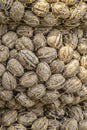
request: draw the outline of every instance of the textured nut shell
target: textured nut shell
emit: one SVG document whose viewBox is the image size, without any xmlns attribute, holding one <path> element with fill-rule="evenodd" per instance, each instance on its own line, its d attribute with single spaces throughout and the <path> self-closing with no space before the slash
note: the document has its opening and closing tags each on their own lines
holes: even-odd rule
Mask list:
<svg viewBox="0 0 87 130">
<path fill-rule="evenodd" d="M 72 106 L 71 110 L 70 111 L 70 117 L 76 119 L 79 123 L 79 121 L 83 120 L 83 113 L 81 108 L 77 106 Z"/>
<path fill-rule="evenodd" d="M 27 130 L 27 128 L 21 124 L 15 123 L 17 124 L 14 124 L 8 127 L 7 130 L 13 130 L 11 129 L 16 130 Z"/>
<path fill-rule="evenodd" d="M 2 115 L 2 122 L 4 126 L 9 126 L 16 121 L 17 117 L 17 111 L 9 111 L 5 113 Z"/>
<path fill-rule="evenodd" d="M 58 120 L 50 119 L 49 120 L 49 124 L 47 130 L 52 130 L 56 129 L 59 130 L 60 124 Z"/>
<path fill-rule="evenodd" d="M 16 21 L 20 21 L 22 18 L 24 14 L 24 7 L 22 3 L 18 1 L 15 1 L 12 6 L 10 10 L 10 16 L 12 20 Z"/>
<path fill-rule="evenodd" d="M 0 37 L 6 33 L 7 33 L 7 25 L 3 24 L 3 26 L 1 23 L 0 28 Z"/>
<path fill-rule="evenodd" d="M 40 49 L 37 51 L 38 58 L 39 58 L 41 62 L 45 62 L 49 63 L 53 61 L 53 60 L 57 58 L 57 53 L 56 49 L 55 49 L 51 47 L 44 47 Z"/>
<path fill-rule="evenodd" d="M 74 51 L 73 55 L 73 59 L 75 59 L 79 61 L 81 57 L 78 51 Z"/>
<path fill-rule="evenodd" d="M 19 83 L 20 81 L 20 85 L 22 85 L 24 87 L 31 87 L 35 84 L 37 83 L 38 79 L 36 73 L 32 71 L 28 71 L 30 72 L 23 73 L 25 74 L 20 78 Z"/>
<path fill-rule="evenodd" d="M 12 90 L 16 88 L 17 84 L 16 78 L 9 72 L 5 72 L 2 77 L 2 85 L 5 89 L 10 90 Z"/>
<path fill-rule="evenodd" d="M 65 6 L 67 5 L 61 2 L 59 2 L 57 3 L 52 4 L 52 12 L 57 15 L 59 15 L 60 18 L 65 19 L 69 17 L 70 13 L 68 6 Z"/>
<path fill-rule="evenodd" d="M 40 117 L 42 118 L 38 118 L 32 125 L 31 130 L 47 130 L 48 124 L 48 119 L 45 117 Z"/>
<path fill-rule="evenodd" d="M 0 9 L 4 9 L 9 10 L 7 9 L 11 8 L 12 4 L 13 4 L 13 0 L 6 0 L 2 1 L 2 0 L 0 2 Z"/>
<path fill-rule="evenodd" d="M 27 37 L 23 36 L 23 37 L 17 39 L 16 42 L 15 46 L 18 51 L 20 50 L 27 49 L 31 50 L 32 52 L 34 49 L 34 47 L 31 39 Z"/>
<path fill-rule="evenodd" d="M 79 122 L 79 130 L 87 130 L 87 120 L 83 120 Z"/>
<path fill-rule="evenodd" d="M 46 39 L 44 35 L 40 33 L 39 33 L 35 34 L 35 35 L 33 39 L 33 43 L 36 51 L 38 49 L 46 46 Z"/>
<path fill-rule="evenodd" d="M 82 86 L 82 84 L 80 80 L 76 77 L 71 77 L 73 78 L 69 78 L 64 84 L 64 85 L 63 89 L 64 89 L 66 93 L 74 93 L 80 90 Z"/>
<path fill-rule="evenodd" d="M 46 91 L 46 87 L 42 84 L 37 84 L 39 85 L 34 85 L 33 87 L 28 89 L 27 93 L 30 98 L 34 100 L 39 100 L 40 99 L 45 95 Z"/>
<path fill-rule="evenodd" d="M 33 11 L 27 11 L 29 10 L 25 11 L 24 18 L 23 16 L 23 21 L 28 25 L 32 27 L 35 27 L 39 25 L 40 24 L 40 20 L 39 19 L 36 15 L 31 12 Z"/>
<path fill-rule="evenodd" d="M 63 2 L 68 5 L 73 5 L 79 1 L 76 0 L 70 0 L 72 1 L 66 0 L 60 0 Z"/>
<path fill-rule="evenodd" d="M 5 45 L 0 45 L 0 62 L 2 62 L 6 61 L 9 57 L 9 51 L 8 47 L 4 46 Z"/>
<path fill-rule="evenodd" d="M 78 125 L 76 120 L 71 118 L 70 119 L 66 119 L 64 122 L 61 126 L 61 130 L 69 129 L 70 130 L 77 130 L 78 129 Z"/>
<path fill-rule="evenodd" d="M 65 78 L 61 75 L 63 74 L 53 74 L 55 75 L 51 75 L 51 76 L 46 83 L 46 85 L 49 90 L 61 89 L 63 87 L 61 85 L 65 82 Z"/>
<path fill-rule="evenodd" d="M 22 25 L 18 26 L 17 30 L 17 34 L 20 36 L 32 37 L 33 35 L 33 31 L 32 27 L 25 25 Z"/>
<path fill-rule="evenodd" d="M 49 4 L 49 3 L 43 0 L 38 0 L 33 4 L 32 8 L 33 6 L 33 10 L 32 11 L 37 15 L 41 17 L 47 16 L 46 15 L 49 11 L 49 7 L 50 9 Z"/>
<path fill-rule="evenodd" d="M 46 0 L 47 2 L 52 3 L 57 2 L 57 0 Z"/>
<path fill-rule="evenodd" d="M 31 3 L 32 3 L 36 0 L 19 0 L 20 2 L 28 4 Z"/>
<path fill-rule="evenodd" d="M 87 69 L 87 55 L 83 56 L 82 56 L 81 60 L 80 63 L 81 61 L 81 66 L 82 66 Z"/>
<path fill-rule="evenodd" d="M 51 75 L 51 71 L 49 66 L 46 62 L 42 62 L 40 63 L 39 63 L 36 69 L 36 73 L 38 76 L 41 82 L 42 81 L 47 81 L 48 79 Z"/>
<path fill-rule="evenodd" d="M 24 71 L 24 69 L 22 65 L 21 65 L 19 61 L 13 58 L 9 60 L 7 64 L 7 67 L 10 72 L 15 76 L 19 77 L 23 75 Z"/>
<path fill-rule="evenodd" d="M 0 98 L 4 101 L 10 101 L 13 97 L 13 92 L 8 90 L 4 90 L 0 91 Z"/>
<path fill-rule="evenodd" d="M 50 67 L 53 74 L 54 72 L 54 74 L 57 73 L 61 73 L 64 69 L 65 67 L 64 62 L 58 59 L 56 61 L 55 59 L 52 63 L 51 61 Z"/>
<path fill-rule="evenodd" d="M 0 63 L 0 76 L 2 76 L 5 71 L 5 66 L 4 65 Z"/>
<path fill-rule="evenodd" d="M 25 126 L 29 126 L 32 125 L 32 124 L 37 118 L 36 114 L 32 112 L 23 112 L 22 114 L 21 112 L 18 116 L 18 123 L 19 123 Z"/>
<path fill-rule="evenodd" d="M 20 93 L 16 96 L 16 100 L 23 106 L 27 108 L 29 108 L 35 105 L 35 102 L 31 100 L 23 93 Z"/>
<path fill-rule="evenodd" d="M 74 102 L 74 95 L 70 94 L 62 94 L 60 98 L 60 99 L 62 103 L 62 105 L 71 104 Z"/>
<path fill-rule="evenodd" d="M 80 70 L 78 74 L 78 76 L 82 82 L 83 83 L 87 83 L 87 69 L 86 69 L 82 66 L 80 66 Z"/>
<path fill-rule="evenodd" d="M 79 71 L 79 61 L 77 60 L 73 60 L 65 66 L 64 73 L 63 72 L 64 77 L 72 77 L 78 73 Z"/>
<path fill-rule="evenodd" d="M 2 43 L 6 46 L 12 49 L 14 47 L 16 40 L 18 37 L 16 33 L 12 31 L 9 31 L 9 32 L 2 36 Z"/>
<path fill-rule="evenodd" d="M 62 46 L 62 35 L 60 31 L 56 29 L 54 29 L 51 31 L 50 32 L 47 37 L 47 44 L 52 47 L 58 49 Z"/>
<path fill-rule="evenodd" d="M 10 52 L 10 59 L 15 58 L 17 58 L 18 54 L 17 50 L 16 49 L 12 49 Z"/>
<path fill-rule="evenodd" d="M 18 54 L 18 58 L 20 62 L 26 69 L 31 70 L 34 68 L 35 68 L 39 61 L 38 62 L 38 57 L 31 51 L 27 49 L 22 49 L 24 50 L 20 50 Z"/>
<path fill-rule="evenodd" d="M 47 91 L 46 93 L 41 100 L 42 103 L 47 104 L 53 103 L 53 102 L 57 100 L 60 95 L 59 92 L 53 91 Z"/>
<path fill-rule="evenodd" d="M 58 53 L 58 55 L 59 59 L 65 62 L 66 63 L 70 62 L 73 56 L 73 49 L 69 46 L 63 46 L 65 47 L 61 47 Z"/>
</svg>

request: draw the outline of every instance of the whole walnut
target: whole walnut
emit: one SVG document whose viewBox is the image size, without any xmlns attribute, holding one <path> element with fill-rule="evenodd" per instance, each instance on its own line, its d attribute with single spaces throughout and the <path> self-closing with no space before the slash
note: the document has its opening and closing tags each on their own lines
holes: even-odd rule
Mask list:
<svg viewBox="0 0 87 130">
<path fill-rule="evenodd" d="M 60 60 L 64 61 L 64 63 L 69 63 L 71 60 L 73 56 L 73 48 L 72 48 L 69 46 L 64 46 L 62 47 L 61 47 L 58 53 L 58 56 Z"/>
<path fill-rule="evenodd" d="M 81 58 L 81 57 L 78 51 L 75 50 L 73 53 L 73 59 L 75 59 L 79 61 Z"/>
<path fill-rule="evenodd" d="M 43 25 L 45 27 L 49 26 L 47 27 L 51 26 L 54 26 L 58 24 L 57 18 L 56 18 L 54 14 L 50 13 L 48 13 L 41 21 L 41 25 Z"/>
<path fill-rule="evenodd" d="M 0 9 L 4 10 L 3 9 L 9 10 L 7 9 L 11 8 L 12 4 L 13 4 L 13 0 L 3 0 L 5 1 L 0 0 Z"/>
<path fill-rule="evenodd" d="M 32 112 L 23 112 L 19 114 L 18 117 L 18 123 L 19 123 L 25 126 L 29 126 L 32 125 L 32 124 L 37 118 L 36 114 Z"/>
<path fill-rule="evenodd" d="M 79 62 L 81 62 L 81 66 L 82 66 L 87 69 L 87 55 L 81 57 L 81 61 Z"/>
<path fill-rule="evenodd" d="M 27 97 L 25 93 L 18 93 L 16 97 L 16 100 L 19 104 L 20 102 L 20 105 L 24 107 L 29 108 L 33 107 L 35 104 L 35 102 L 28 97 Z"/>
<path fill-rule="evenodd" d="M 46 62 L 42 62 L 40 63 L 39 63 L 36 69 L 36 73 L 39 78 L 40 81 L 47 81 L 51 75 L 51 71 L 49 66 Z"/>
<path fill-rule="evenodd" d="M 79 130 L 87 130 L 87 120 L 83 120 L 79 122 Z"/>
<path fill-rule="evenodd" d="M 2 77 L 2 85 L 5 89 L 10 90 L 12 90 L 16 88 L 17 84 L 16 78 L 9 72 L 8 71 L 4 73 Z"/>
<path fill-rule="evenodd" d="M 0 45 L 0 62 L 2 62 L 7 61 L 7 60 L 9 57 L 9 51 L 8 47 L 4 46 L 5 45 Z"/>
<path fill-rule="evenodd" d="M 10 101 L 13 97 L 13 91 L 7 90 L 1 90 L 0 93 L 0 99 L 2 99 L 4 101 Z"/>
<path fill-rule="evenodd" d="M 63 123 L 61 126 L 60 130 L 66 130 L 64 129 L 73 130 L 77 130 L 78 128 L 77 120 L 76 120 L 72 118 L 67 118 Z"/>
<path fill-rule="evenodd" d="M 54 129 L 59 130 L 60 124 L 58 120 L 52 119 L 47 120 L 49 121 L 49 124 L 47 130 L 56 130 Z"/>
<path fill-rule="evenodd" d="M 17 34 L 20 36 L 32 37 L 33 35 L 33 31 L 32 27 L 29 26 L 24 24 L 25 25 L 21 25 L 21 23 L 17 28 Z"/>
<path fill-rule="evenodd" d="M 42 103 L 47 104 L 55 103 L 53 102 L 56 101 L 60 96 L 60 95 L 58 91 L 51 91 L 47 90 L 44 96 L 40 99 Z"/>
<path fill-rule="evenodd" d="M 8 32 L 2 36 L 2 42 L 3 44 L 11 49 L 13 49 L 16 41 L 18 37 L 16 33 L 12 31 L 10 31 Z"/>
<path fill-rule="evenodd" d="M 17 58 L 18 54 L 17 50 L 15 49 L 13 49 L 11 50 L 9 56 L 10 54 L 10 59 L 15 58 Z"/>
<path fill-rule="evenodd" d="M 12 20 L 16 21 L 20 21 L 22 18 L 24 14 L 24 7 L 22 3 L 18 1 L 15 1 L 12 6 L 10 10 L 10 16 Z"/>
<path fill-rule="evenodd" d="M 62 94 L 60 98 L 61 102 L 63 106 L 69 104 L 73 104 L 74 100 L 74 95 L 72 94 Z"/>
<path fill-rule="evenodd" d="M 28 89 L 27 93 L 30 98 L 30 99 L 37 100 L 41 99 L 45 94 L 46 92 L 46 87 L 42 84 L 39 84 L 35 85 Z"/>
<path fill-rule="evenodd" d="M 19 38 L 16 40 L 15 46 L 18 51 L 25 49 L 28 49 L 32 51 L 34 50 L 34 46 L 31 39 L 25 36 L 23 36 Z"/>
<path fill-rule="evenodd" d="M 33 38 L 33 43 L 36 51 L 38 49 L 46 46 L 46 39 L 44 35 L 40 33 L 36 33 L 38 34 L 35 34 Z"/>
<path fill-rule="evenodd" d="M 65 66 L 64 62 L 58 59 L 56 60 L 55 60 L 50 63 L 50 67 L 53 74 L 58 73 L 62 73 L 65 67 Z"/>
<path fill-rule="evenodd" d="M 42 48 L 41 48 L 37 51 L 37 55 L 41 62 L 45 62 L 50 63 L 55 59 L 57 58 L 57 53 L 56 49 L 55 49 L 51 47 L 44 47 Z"/>
<path fill-rule="evenodd" d="M 87 39 L 85 38 L 81 38 L 80 40 L 79 38 L 79 43 L 77 49 L 80 54 L 85 55 L 87 54 Z"/>
<path fill-rule="evenodd" d="M 18 77 L 22 76 L 24 72 L 24 68 L 23 67 L 18 60 L 17 60 L 13 58 L 9 60 L 7 64 L 7 68 L 13 75 Z"/>
<path fill-rule="evenodd" d="M 65 67 L 63 75 L 65 76 L 63 77 L 68 77 L 66 78 L 71 77 L 72 77 L 76 75 L 79 71 L 79 61 L 77 60 L 72 60 L 72 61 L 68 63 Z"/>
<path fill-rule="evenodd" d="M 47 88 L 50 90 L 61 89 L 62 88 L 62 84 L 65 82 L 65 78 L 61 75 L 63 74 L 53 74 L 53 76 L 52 74 L 46 83 Z"/>
<path fill-rule="evenodd" d="M 25 73 L 24 74 L 19 80 L 19 84 L 24 87 L 28 88 L 31 87 L 38 82 L 38 78 L 35 72 L 34 71 L 30 71 Z"/>
<path fill-rule="evenodd" d="M 4 65 L 0 63 L 0 77 L 3 75 L 6 69 Z"/>
<path fill-rule="evenodd" d="M 31 11 L 27 10 L 27 12 L 26 10 L 23 18 L 23 21 L 28 25 L 32 27 L 34 27 L 39 26 L 40 22 L 39 18 Z"/>
<path fill-rule="evenodd" d="M 1 121 L 2 119 L 2 124 L 5 126 L 9 126 L 17 120 L 17 111 L 13 110 L 15 111 L 10 111 L 12 110 L 8 111 L 4 113 L 3 113 L 2 117 Z"/>
<path fill-rule="evenodd" d="M 1 37 L 1 36 L 5 34 L 6 32 L 7 34 L 7 25 L 5 24 L 0 24 L 0 39 Z"/>
<path fill-rule="evenodd" d="M 81 108 L 82 107 L 76 106 L 72 106 L 72 108 L 70 110 L 70 117 L 76 119 L 79 123 L 79 121 L 83 120 L 83 112 Z"/>
<path fill-rule="evenodd" d="M 27 128 L 21 124 L 16 123 L 14 124 L 13 124 L 6 129 L 9 130 L 13 130 L 11 129 L 18 130 L 27 130 Z"/>
<path fill-rule="evenodd" d="M 78 75 L 79 79 L 83 82 L 81 83 L 85 83 L 83 84 L 87 83 L 87 69 L 82 66 L 80 66 L 80 69 Z"/>
<path fill-rule="evenodd" d="M 50 32 L 47 37 L 47 44 L 52 47 L 58 49 L 62 46 L 62 32 L 61 34 L 60 30 L 54 29 L 51 31 Z"/>
<path fill-rule="evenodd" d="M 42 17 L 46 16 L 46 15 L 49 11 L 49 9 L 50 7 L 48 2 L 43 0 L 38 0 L 32 4 L 32 10 L 37 16 Z"/>
<path fill-rule="evenodd" d="M 33 70 L 35 68 L 39 61 L 37 56 L 35 55 L 36 54 L 31 51 L 27 49 L 22 49 L 24 50 L 20 50 L 18 54 L 18 59 L 20 62 L 24 67 L 25 68 L 29 70 Z"/>
<path fill-rule="evenodd" d="M 43 117 L 39 118 L 35 121 L 34 122 L 32 125 L 31 130 L 47 130 L 48 124 L 48 119 L 46 117 Z"/>
<path fill-rule="evenodd" d="M 81 80 L 76 77 L 72 77 L 72 78 L 67 79 L 67 81 L 65 82 L 63 86 L 63 91 L 64 89 L 66 93 L 74 93 L 80 90 L 82 86 Z"/>
<path fill-rule="evenodd" d="M 69 17 L 70 16 L 70 12 L 68 7 L 65 3 L 61 2 L 56 2 L 58 3 L 53 3 L 52 6 L 52 13 L 59 16 L 59 18 L 65 19 Z"/>
</svg>

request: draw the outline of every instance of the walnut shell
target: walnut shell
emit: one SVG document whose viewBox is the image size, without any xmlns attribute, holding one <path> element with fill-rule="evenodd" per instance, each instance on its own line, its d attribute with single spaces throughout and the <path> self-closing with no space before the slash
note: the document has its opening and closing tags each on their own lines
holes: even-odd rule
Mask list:
<svg viewBox="0 0 87 130">
<path fill-rule="evenodd" d="M 7 25 L 3 24 L 1 24 L 0 27 L 0 37 L 6 33 L 7 33 Z"/>
<path fill-rule="evenodd" d="M 37 16 L 42 17 L 46 16 L 46 15 L 49 11 L 49 7 L 50 9 L 49 4 L 49 3 L 43 0 L 38 0 L 35 2 L 34 3 L 32 6 L 33 9 L 32 10 Z"/>
<path fill-rule="evenodd" d="M 83 120 L 79 122 L 79 130 L 87 130 L 87 120 Z"/>
<path fill-rule="evenodd" d="M 51 76 L 46 83 L 47 88 L 50 90 L 61 89 L 62 88 L 62 84 L 65 82 L 65 78 L 61 75 L 63 74 L 53 74 L 55 75 L 51 75 Z"/>
<path fill-rule="evenodd" d="M 0 62 L 2 62 L 6 61 L 9 57 L 9 51 L 8 47 L 4 46 L 5 45 L 0 45 Z"/>
<path fill-rule="evenodd" d="M 20 36 L 32 37 L 33 35 L 33 31 L 32 27 L 31 27 L 27 25 L 19 25 L 17 29 L 17 34 Z"/>
<path fill-rule="evenodd" d="M 47 130 L 48 124 L 48 119 L 46 117 L 43 117 L 39 118 L 35 121 L 34 122 L 32 125 L 31 130 Z"/>
<path fill-rule="evenodd" d="M 34 50 L 34 47 L 31 39 L 27 37 L 23 36 L 19 38 L 16 40 L 16 42 L 15 46 L 18 51 L 25 49 L 28 49 L 32 51 Z"/>
<path fill-rule="evenodd" d="M 71 77 L 73 78 L 70 78 L 64 83 L 63 90 L 65 90 L 66 93 L 74 93 L 80 90 L 82 86 L 82 84 L 80 80 L 76 77 Z"/>
<path fill-rule="evenodd" d="M 2 124 L 5 126 L 9 126 L 17 120 L 17 111 L 10 111 L 12 110 L 5 112 L 2 116 Z"/>
<path fill-rule="evenodd" d="M 82 66 L 87 69 L 87 55 L 83 56 L 82 56 L 81 60 L 80 63 L 81 61 L 81 66 Z"/>
<path fill-rule="evenodd" d="M 71 60 L 73 56 L 73 49 L 69 46 L 65 46 L 61 47 L 58 53 L 58 56 L 60 60 L 64 61 L 64 63 L 69 63 Z"/>
<path fill-rule="evenodd" d="M 37 100 L 41 99 L 45 94 L 46 92 L 46 87 L 42 84 L 39 84 L 35 85 L 28 89 L 27 93 L 30 98 L 30 99 Z"/>
<path fill-rule="evenodd" d="M 43 62 L 39 63 L 36 69 L 36 73 L 38 76 L 40 81 L 47 81 L 48 79 L 51 75 L 51 71 L 49 66 L 46 62 Z"/>
<path fill-rule="evenodd" d="M 79 71 L 79 61 L 77 60 L 73 60 L 65 66 L 64 73 L 63 72 L 64 77 L 68 77 L 66 78 L 71 77 L 72 77 L 78 73 Z"/>
<path fill-rule="evenodd" d="M 19 123 L 25 126 L 31 126 L 32 124 L 37 118 L 36 114 L 32 112 L 23 112 L 19 114 L 18 117 L 18 123 Z"/>
<path fill-rule="evenodd" d="M 13 91 L 6 90 L 2 90 L 1 92 L 0 90 L 0 98 L 4 101 L 10 101 L 13 97 Z"/>
<path fill-rule="evenodd" d="M 11 129 L 18 130 L 27 130 L 27 128 L 21 124 L 16 123 L 14 124 L 13 124 L 6 129 L 9 130 L 13 130 Z"/>
<path fill-rule="evenodd" d="M 20 104 L 21 105 L 27 108 L 30 108 L 34 106 L 35 104 L 35 102 L 28 97 L 23 93 L 19 93 L 16 97 L 16 99 Z"/>
<path fill-rule="evenodd" d="M 32 71 L 31 71 L 24 73 L 24 74 L 19 80 L 19 84 L 22 86 L 28 88 L 26 87 L 31 87 L 35 84 L 37 83 L 38 79 L 36 73 Z"/>
<path fill-rule="evenodd" d="M 56 49 L 55 49 L 51 47 L 42 47 L 44 48 L 40 48 L 37 52 L 38 58 L 39 58 L 41 62 L 45 62 L 49 63 L 53 61 L 53 60 L 57 58 L 57 53 Z"/>
<path fill-rule="evenodd" d="M 12 31 L 10 31 L 8 32 L 2 36 L 2 43 L 6 46 L 11 49 L 13 49 L 16 41 L 18 37 L 16 33 Z"/>
<path fill-rule="evenodd" d="M 58 49 L 62 46 L 62 32 L 61 34 L 60 30 L 54 29 L 51 31 L 50 32 L 47 37 L 47 44 L 52 47 Z"/>
<path fill-rule="evenodd" d="M 18 1 L 15 1 L 12 6 L 10 10 L 10 16 L 12 20 L 16 21 L 20 21 L 22 18 L 24 14 L 24 7 L 22 3 Z"/>
<path fill-rule="evenodd" d="M 44 35 L 40 33 L 39 33 L 35 34 L 35 36 L 33 38 L 33 43 L 36 51 L 38 49 L 46 46 L 46 39 Z"/>
<path fill-rule="evenodd" d="M 18 77 L 22 76 L 24 72 L 24 68 L 23 67 L 18 60 L 17 60 L 13 58 L 9 60 L 7 64 L 7 68 L 13 75 Z"/>
<path fill-rule="evenodd" d="M 4 9 L 9 10 L 7 9 L 11 8 L 12 4 L 13 4 L 13 0 L 6 0 L 2 1 L 2 0 L 0 2 L 0 9 Z"/>
<path fill-rule="evenodd" d="M 59 130 L 60 124 L 58 120 L 50 119 L 49 120 L 49 124 L 47 130 L 52 130 L 56 129 Z"/>
<path fill-rule="evenodd" d="M 18 54 L 18 59 L 20 62 L 26 69 L 31 70 L 35 68 L 39 61 L 38 62 L 38 57 L 31 51 L 27 49 L 22 49 L 24 50 L 20 50 Z"/>
<path fill-rule="evenodd" d="M 23 18 L 23 21 L 28 25 L 32 27 L 35 27 L 39 25 L 40 23 L 40 21 L 38 17 L 34 14 L 33 13 L 32 11 L 27 10 L 27 12 L 26 10 Z"/>
<path fill-rule="evenodd" d="M 52 61 L 50 65 L 51 70 L 53 74 L 60 73 L 62 73 L 63 69 L 64 71 L 65 66 L 64 62 L 58 59 L 53 61 Z"/>
<path fill-rule="evenodd" d="M 5 70 L 6 69 L 4 65 L 0 63 L 0 77 L 4 74 Z"/>
<path fill-rule="evenodd" d="M 12 90 L 16 88 L 17 84 L 16 78 L 9 72 L 5 72 L 2 77 L 2 85 L 5 89 L 10 90 Z"/>
</svg>

